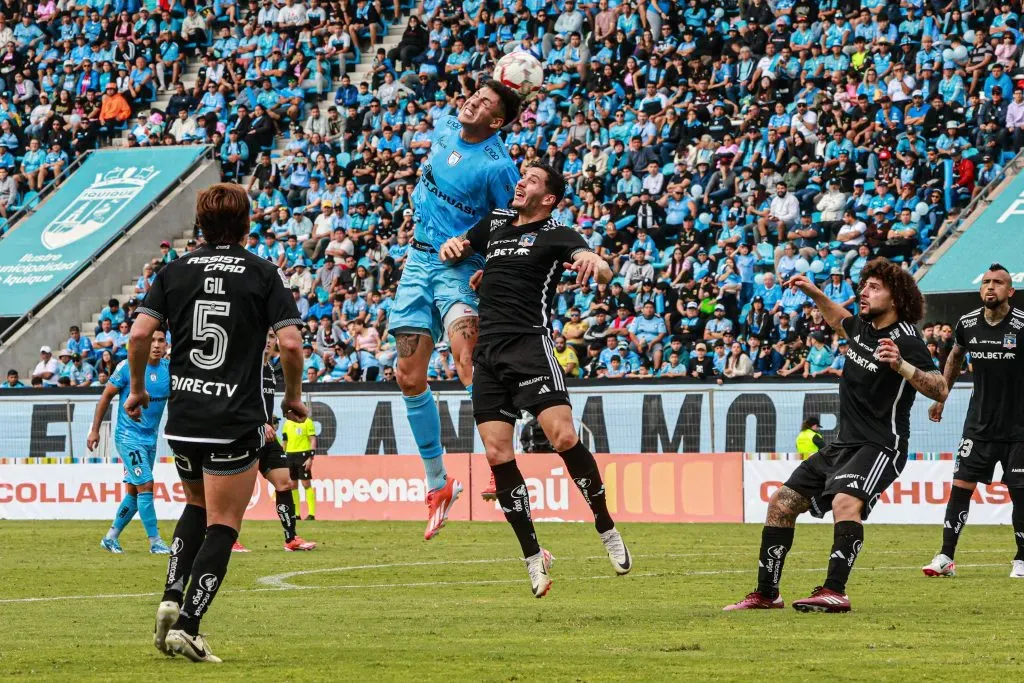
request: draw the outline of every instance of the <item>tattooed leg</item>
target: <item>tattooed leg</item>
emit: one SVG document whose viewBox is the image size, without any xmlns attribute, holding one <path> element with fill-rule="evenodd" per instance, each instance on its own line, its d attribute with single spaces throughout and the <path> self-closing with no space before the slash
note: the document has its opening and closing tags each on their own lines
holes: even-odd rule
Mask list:
<svg viewBox="0 0 1024 683">
<path fill-rule="evenodd" d="M 448 334 L 457 372 L 462 383 L 469 388 L 473 382 L 473 363 L 472 359 L 479 331 L 479 318 L 475 316 L 465 316 L 454 321 L 448 329 Z"/>
<path fill-rule="evenodd" d="M 769 527 L 793 528 L 797 517 L 810 508 L 810 502 L 807 498 L 790 488 L 783 486 L 773 494 L 770 500 L 765 525 Z"/>
<path fill-rule="evenodd" d="M 405 396 L 412 396 L 421 394 L 427 390 L 427 373 L 430 357 L 433 350 L 432 340 L 428 335 L 412 333 L 400 333 L 395 335 L 398 354 L 395 370 L 397 382 Z"/>
</svg>

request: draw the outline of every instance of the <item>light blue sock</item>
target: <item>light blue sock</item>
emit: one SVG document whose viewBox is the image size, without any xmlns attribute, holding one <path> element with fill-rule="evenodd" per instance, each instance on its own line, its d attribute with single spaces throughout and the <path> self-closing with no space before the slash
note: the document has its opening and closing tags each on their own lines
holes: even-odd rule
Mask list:
<svg viewBox="0 0 1024 683">
<path fill-rule="evenodd" d="M 403 397 L 406 404 L 408 420 L 426 471 L 428 488 L 432 490 L 444 486 L 446 479 L 446 473 L 441 455 L 443 451 L 440 438 L 440 419 L 429 387 L 420 395 Z"/>
<path fill-rule="evenodd" d="M 473 385 L 471 384 L 467 386 L 466 385 L 466 390 L 470 397 L 472 398 L 473 394 Z"/>
<path fill-rule="evenodd" d="M 119 506 L 111 526 L 106 535 L 108 539 L 117 539 L 122 531 L 132 520 L 138 509 L 138 505 L 136 496 L 126 493 Z"/>
<path fill-rule="evenodd" d="M 140 519 L 144 526 L 147 535 L 151 541 L 157 539 L 159 535 L 155 510 L 152 492 L 140 492 L 138 495 L 138 510 Z"/>
</svg>

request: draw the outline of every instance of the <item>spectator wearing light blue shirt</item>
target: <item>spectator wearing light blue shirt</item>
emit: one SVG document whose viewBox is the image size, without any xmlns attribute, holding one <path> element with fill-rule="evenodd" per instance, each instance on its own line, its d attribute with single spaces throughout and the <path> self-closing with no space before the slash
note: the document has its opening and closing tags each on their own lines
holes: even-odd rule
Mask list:
<svg viewBox="0 0 1024 683">
<path fill-rule="evenodd" d="M 654 302 L 649 300 L 643 304 L 640 316 L 636 316 L 628 328 L 630 340 L 639 353 L 644 355 L 653 362 L 654 367 L 659 367 L 662 357 L 662 343 L 667 333 L 665 322 L 661 317 L 656 316 Z"/>
</svg>

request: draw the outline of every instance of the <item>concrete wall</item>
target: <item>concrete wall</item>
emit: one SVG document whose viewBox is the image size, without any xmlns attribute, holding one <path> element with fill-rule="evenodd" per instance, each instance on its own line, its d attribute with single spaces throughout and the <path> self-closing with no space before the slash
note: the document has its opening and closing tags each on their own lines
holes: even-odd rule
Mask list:
<svg viewBox="0 0 1024 683">
<path fill-rule="evenodd" d="M 78 277 L 60 294 L 19 330 L 0 350 L 0 373 L 12 368 L 18 369 L 27 385 L 32 369 L 39 359 L 39 347 L 45 344 L 52 347 L 55 355 L 68 338 L 68 328 L 89 319 L 106 305 L 112 293 L 120 292 L 124 283 L 139 276 L 145 263 L 159 254 L 158 244 L 164 240 L 173 241 L 194 224 L 196 198 L 199 191 L 220 181 L 219 166 L 215 161 L 204 160 L 196 170 L 184 179 L 172 192 Z M 92 337 L 93 330 L 83 330 L 83 334 Z"/>
</svg>

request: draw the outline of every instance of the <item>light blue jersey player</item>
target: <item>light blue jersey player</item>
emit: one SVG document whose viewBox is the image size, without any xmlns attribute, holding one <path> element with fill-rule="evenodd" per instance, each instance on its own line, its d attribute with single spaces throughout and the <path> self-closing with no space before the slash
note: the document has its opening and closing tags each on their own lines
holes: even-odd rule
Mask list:
<svg viewBox="0 0 1024 683">
<path fill-rule="evenodd" d="M 508 207 L 520 176 L 497 133 L 504 125 L 519 118 L 520 102 L 517 93 L 495 81 L 488 81 L 466 101 L 456 117 L 444 117 L 435 122 L 430 153 L 412 195 L 416 229 L 388 323 L 396 339 L 398 351 L 396 377 L 404 395 L 409 423 L 425 466 L 428 488 L 428 522 L 424 537 L 429 540 L 445 525 L 449 510 L 462 490 L 460 482 L 448 478 L 443 463 L 439 415 L 426 380 L 433 346 L 447 333 L 460 379 L 472 391 L 472 355 L 478 331 L 477 296 L 468 281 L 482 265 L 481 259 L 469 259 L 449 268 L 441 263 L 437 252 L 447 239 L 465 233 L 494 209 Z"/>
<path fill-rule="evenodd" d="M 101 542 L 101 547 L 113 553 L 124 552 L 118 540 L 121 532 L 138 512 L 150 542 L 150 553 L 169 555 L 170 551 L 159 535 L 153 497 L 153 469 L 156 457 L 156 447 L 160 424 L 170 393 L 169 361 L 164 357 L 167 346 L 165 332 L 156 332 L 153 337 L 147 370 L 146 387 L 150 397 L 149 406 L 143 410 L 139 421 L 133 420 L 124 412 L 124 403 L 130 388 L 130 373 L 127 361 L 122 361 L 112 375 L 97 405 L 87 444 L 90 451 L 95 449 L 99 441 L 99 427 L 115 396 L 120 396 L 115 433 L 115 445 L 124 466 L 124 480 L 126 491 L 109 530 Z"/>
</svg>

